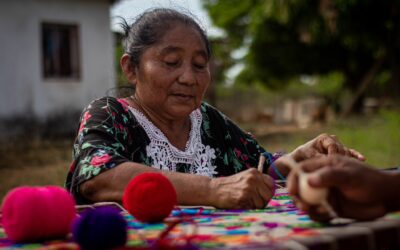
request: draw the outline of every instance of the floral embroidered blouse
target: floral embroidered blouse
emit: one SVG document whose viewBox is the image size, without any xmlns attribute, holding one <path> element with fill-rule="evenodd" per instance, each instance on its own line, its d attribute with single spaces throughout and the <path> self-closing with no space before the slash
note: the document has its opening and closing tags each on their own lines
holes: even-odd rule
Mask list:
<svg viewBox="0 0 400 250">
<path fill-rule="evenodd" d="M 259 155 L 266 152 L 250 134 L 244 132 L 223 114 L 208 104 L 203 102 L 200 108 L 190 113 L 191 127 L 190 135 L 184 151 L 178 149 L 172 145 L 161 131 L 139 111 L 129 106 L 125 100 L 112 97 L 103 97 L 92 102 L 83 111 L 77 136 L 74 143 L 73 152 L 73 161 L 67 176 L 66 186 L 75 197 L 78 204 L 89 203 L 79 193 L 80 184 L 96 176 L 125 162 L 137 162 L 161 170 L 195 174 L 213 177 L 228 176 L 258 165 Z M 270 162 L 267 160 L 264 167 L 264 172 L 266 172 Z"/>
</svg>

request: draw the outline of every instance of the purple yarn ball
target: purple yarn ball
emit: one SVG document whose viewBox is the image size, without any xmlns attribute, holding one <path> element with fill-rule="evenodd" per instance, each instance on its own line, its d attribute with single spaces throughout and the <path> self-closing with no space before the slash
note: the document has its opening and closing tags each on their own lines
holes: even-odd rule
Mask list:
<svg viewBox="0 0 400 250">
<path fill-rule="evenodd" d="M 73 225 L 73 240 L 80 245 L 82 250 L 107 249 L 124 246 L 127 240 L 127 222 L 117 209 L 109 207 L 101 207 L 99 208 L 87 210 L 82 213 L 81 217 L 77 218 Z"/>
</svg>

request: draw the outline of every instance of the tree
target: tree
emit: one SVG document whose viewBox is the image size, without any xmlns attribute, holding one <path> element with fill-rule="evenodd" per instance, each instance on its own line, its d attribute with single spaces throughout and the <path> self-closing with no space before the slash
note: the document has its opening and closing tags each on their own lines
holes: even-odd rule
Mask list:
<svg viewBox="0 0 400 250">
<path fill-rule="evenodd" d="M 206 94 L 206 98 L 209 103 L 215 106 L 217 105 L 216 85 L 221 84 L 224 80 L 224 72 L 234 65 L 233 59 L 229 57 L 230 51 L 229 45 L 225 39 L 218 37 L 209 38 L 211 44 L 212 50 L 213 55 L 210 62 L 210 65 L 212 80 L 211 84 L 208 89 Z"/>
<path fill-rule="evenodd" d="M 225 31 L 232 50 L 244 46 L 248 47 L 248 52 L 243 60 L 246 66 L 237 80 L 250 82 L 259 81 L 266 84 L 271 88 L 282 88 L 288 80 L 303 74 L 312 75 L 322 75 L 334 72 L 340 72 L 344 75 L 345 81 L 344 87 L 355 93 L 354 98 L 347 110 L 357 110 L 364 93 L 379 75 L 384 73 L 389 75 L 388 85 L 393 89 L 389 94 L 399 96 L 400 92 L 400 0 L 245 0 L 205 0 L 204 5 L 215 25 Z"/>
</svg>

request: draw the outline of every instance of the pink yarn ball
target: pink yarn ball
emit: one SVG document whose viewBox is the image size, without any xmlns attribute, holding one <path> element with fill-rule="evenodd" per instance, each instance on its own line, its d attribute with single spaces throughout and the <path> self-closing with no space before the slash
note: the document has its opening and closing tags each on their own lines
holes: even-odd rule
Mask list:
<svg viewBox="0 0 400 250">
<path fill-rule="evenodd" d="M 25 186 L 12 189 L 5 197 L 2 206 L 2 221 L 5 232 L 9 239 L 15 242 L 27 242 L 39 240 L 65 237 L 70 231 L 72 223 L 76 215 L 75 202 L 72 196 L 63 188 L 55 186 L 37 187 L 31 187 Z"/>
</svg>

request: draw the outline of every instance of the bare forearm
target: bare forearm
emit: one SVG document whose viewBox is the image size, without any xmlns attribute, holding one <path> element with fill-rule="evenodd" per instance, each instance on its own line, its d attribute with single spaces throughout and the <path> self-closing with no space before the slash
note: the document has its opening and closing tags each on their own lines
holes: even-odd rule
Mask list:
<svg viewBox="0 0 400 250">
<path fill-rule="evenodd" d="M 177 193 L 178 204 L 183 205 L 208 205 L 213 206 L 215 202 L 210 187 L 211 178 L 203 176 L 173 172 L 162 171 L 140 164 L 131 162 L 127 162 L 105 172 L 82 184 L 81 189 L 82 194 L 92 201 L 94 202 L 105 201 L 112 201 L 121 202 L 125 187 L 129 183 L 131 179 L 140 174 L 146 172 L 158 172 L 166 176 L 174 186 Z"/>
</svg>

